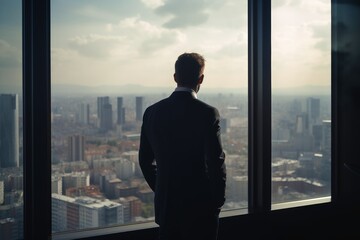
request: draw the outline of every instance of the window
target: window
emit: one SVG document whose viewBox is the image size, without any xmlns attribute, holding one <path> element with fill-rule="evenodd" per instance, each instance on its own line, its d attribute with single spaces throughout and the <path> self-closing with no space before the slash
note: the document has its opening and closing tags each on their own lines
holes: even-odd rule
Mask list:
<svg viewBox="0 0 360 240">
<path fill-rule="evenodd" d="M 7 1 L 0 1 L 0 239 L 10 239 L 8 240 L 22 239 L 24 235 L 24 221 L 23 180 L 23 174 L 22 133 L 23 124 L 22 109 L 22 6 L 21 1 Z"/>
<path fill-rule="evenodd" d="M 125 226 L 123 231 L 138 232 L 137 225 L 152 227 L 152 206 L 146 197 L 152 198 L 140 176 L 133 183 L 130 176 L 139 174 L 135 160 L 140 114 L 148 105 L 166 96 L 174 87 L 171 83 L 173 61 L 190 42 L 196 44 L 188 50 L 203 52 L 207 60 L 207 75 L 199 97 L 218 107 L 223 118 L 223 129 L 228 129 L 223 135 L 229 170 L 228 200 L 222 216 L 246 207 L 250 213 L 266 213 L 281 204 L 330 195 L 329 164 L 331 115 L 330 76 L 330 53 L 329 46 L 330 2 L 324 1 L 215 1 L 209 6 L 202 6 L 198 0 L 191 10 L 199 10 L 197 17 L 187 23 L 186 11 L 173 3 L 178 1 L 145 0 L 129 2 L 104 0 L 101 5 L 96 1 L 53 1 L 45 0 L 23 0 L 24 86 L 20 83 L 21 69 L 7 66 L 13 56 L 20 59 L 20 24 L 12 28 L 19 20 L 21 4 L 13 1 L 2 1 L 0 7 L 0 77 L 1 91 L 12 84 L 18 84 L 10 94 L 19 91 L 19 106 L 24 105 L 24 183 L 24 236 L 30 239 L 69 239 L 66 232 L 73 238 L 96 235 L 107 235 L 120 230 L 111 226 Z M 282 88 L 284 79 L 292 79 L 285 82 L 297 87 L 304 81 L 294 78 L 304 73 L 312 85 L 319 79 L 324 94 L 309 92 L 297 98 L 290 98 Z M 312 147 L 295 155 L 283 149 L 290 140 L 306 131 Z M 289 177 L 311 178 L 310 184 L 306 181 L 294 184 L 289 181 L 285 184 L 281 180 L 287 173 Z M 161 69 L 154 67 L 154 55 L 161 61 L 165 59 Z M 283 42 L 297 44 L 303 48 L 287 48 Z M 22 144 L 21 119 L 19 125 L 19 145 Z M 288 10 L 294 18 L 290 22 L 284 15 Z M 17 3 L 18 19 L 11 9 Z M 316 69 L 309 68 L 318 65 L 320 56 L 323 64 Z M 298 62 L 301 68 L 294 68 L 292 61 Z M 149 91 L 161 85 L 156 94 Z M 4 171 L 1 166 L 0 190 Z M 220 91 L 224 87 L 233 89 L 227 92 Z M 51 97 L 50 92 L 50 58 L 51 62 Z M 177 24 L 199 24 L 192 27 Z M 174 55 L 164 57 L 166 50 Z M 50 26 L 51 30 L 51 59 L 50 54 Z M 246 82 L 249 69 L 249 88 Z M 248 199 L 241 198 L 249 191 Z M 44 183 L 51 181 L 51 189 Z M 246 25 L 249 18 L 249 35 Z M 120 194 L 130 195 L 120 199 Z M 223 60 L 227 65 L 220 68 Z M 25 93 L 21 97 L 21 87 Z M 300 114 L 295 114 L 301 106 Z M 296 148 L 305 146 L 294 144 Z"/>
<path fill-rule="evenodd" d="M 248 152 L 247 45 L 247 1 L 228 0 L 224 2 L 180 1 L 93 1 L 89 0 L 75 1 L 51 0 L 51 74 L 52 178 L 52 232 L 58 233 L 150 222 L 154 222 L 153 193 L 144 180 L 138 164 L 138 151 L 140 131 L 143 111 L 151 104 L 170 95 L 177 85 L 173 82 L 174 62 L 181 53 L 194 51 L 203 54 L 206 60 L 205 79 L 198 96 L 202 100 L 217 107 L 221 115 L 222 139 L 225 151 L 228 177 L 226 193 L 227 197 L 223 212 L 248 208 Z M 189 9 L 197 14 L 188 14 Z"/>
<path fill-rule="evenodd" d="M 272 204 L 281 203 L 330 196 L 331 184 L 331 1 L 276 1 L 272 2 Z"/>
</svg>

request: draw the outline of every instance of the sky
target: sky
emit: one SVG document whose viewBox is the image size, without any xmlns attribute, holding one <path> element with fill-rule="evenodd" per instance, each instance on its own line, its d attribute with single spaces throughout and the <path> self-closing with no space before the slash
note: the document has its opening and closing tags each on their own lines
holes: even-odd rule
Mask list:
<svg viewBox="0 0 360 240">
<path fill-rule="evenodd" d="M 186 52 L 197 52 L 203 55 L 206 61 L 205 74 L 203 88 L 247 88 L 247 37 L 247 0 L 75 0 L 51 0 L 51 77 L 52 84 L 84 85 L 93 87 L 106 86 L 137 85 L 163 87 L 176 87 L 173 80 L 174 64 L 179 54 Z M 272 0 L 272 84 L 274 88 L 295 87 L 305 85 L 330 86 L 330 0 Z M 21 84 L 21 0 L 0 0 L 0 86 Z"/>
</svg>

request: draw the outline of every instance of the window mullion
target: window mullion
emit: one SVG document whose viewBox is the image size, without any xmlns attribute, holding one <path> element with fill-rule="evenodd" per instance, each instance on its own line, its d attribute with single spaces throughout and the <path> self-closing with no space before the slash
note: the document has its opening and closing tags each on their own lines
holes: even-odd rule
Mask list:
<svg viewBox="0 0 360 240">
<path fill-rule="evenodd" d="M 267 0 L 248 0 L 249 12 L 249 75 L 249 167 L 249 213 L 255 213 L 269 211 L 271 207 L 271 1 Z"/>
<path fill-rule="evenodd" d="M 23 97 L 24 135 L 24 214 L 25 221 L 24 232 L 25 239 L 49 239 L 51 234 L 51 161 L 50 114 L 50 40 L 50 0 L 23 0 Z"/>
</svg>

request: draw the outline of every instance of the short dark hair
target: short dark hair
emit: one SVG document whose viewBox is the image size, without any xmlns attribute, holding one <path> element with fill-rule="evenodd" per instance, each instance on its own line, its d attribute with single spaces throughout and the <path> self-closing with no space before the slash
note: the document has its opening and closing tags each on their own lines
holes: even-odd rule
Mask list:
<svg viewBox="0 0 360 240">
<path fill-rule="evenodd" d="M 196 85 L 199 78 L 203 72 L 205 64 L 205 60 L 204 57 L 197 53 L 184 53 L 180 55 L 175 63 L 175 72 L 176 78 L 178 83 L 187 86 L 192 86 Z"/>
</svg>

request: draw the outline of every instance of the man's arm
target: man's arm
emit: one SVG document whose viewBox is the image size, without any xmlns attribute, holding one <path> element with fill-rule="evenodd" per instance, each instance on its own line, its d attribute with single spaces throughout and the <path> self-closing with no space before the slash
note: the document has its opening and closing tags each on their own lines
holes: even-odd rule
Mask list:
<svg viewBox="0 0 360 240">
<path fill-rule="evenodd" d="M 221 208 L 225 201 L 226 176 L 225 155 L 222 146 L 220 132 L 220 127 L 219 123 L 220 121 L 220 117 L 218 112 L 219 111 L 215 109 L 211 117 L 212 123 L 209 133 L 207 145 L 206 150 L 207 158 L 206 156 L 207 161 L 208 171 L 210 181 L 212 185 L 213 195 L 216 207 Z"/>
<path fill-rule="evenodd" d="M 140 142 L 139 153 L 139 163 L 145 179 L 152 190 L 155 191 L 156 173 L 156 167 L 154 163 L 154 154 L 146 134 L 145 126 L 146 122 L 146 111 L 144 114 L 142 127 L 141 130 Z"/>
</svg>

